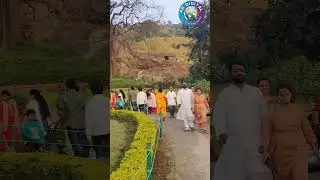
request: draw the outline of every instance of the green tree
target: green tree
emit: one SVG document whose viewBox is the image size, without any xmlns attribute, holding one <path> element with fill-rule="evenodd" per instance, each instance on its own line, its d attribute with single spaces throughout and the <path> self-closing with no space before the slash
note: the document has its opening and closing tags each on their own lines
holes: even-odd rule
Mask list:
<svg viewBox="0 0 320 180">
<path fill-rule="evenodd" d="M 320 21 L 319 17 L 320 13 L 320 2 L 316 0 L 311 0 L 307 1 L 301 0 L 293 0 L 287 1 L 274 1 L 269 3 L 269 7 L 257 20 L 257 26 L 255 27 L 256 41 L 262 53 L 265 57 L 264 59 L 270 63 L 278 60 L 300 56 L 305 56 L 309 60 L 314 61 L 318 61 L 320 54 L 318 50 L 320 43 Z"/>
<path fill-rule="evenodd" d="M 203 22 L 197 26 L 191 28 L 185 27 L 186 33 L 185 37 L 187 37 L 191 38 L 196 41 L 192 48 L 190 54 L 190 59 L 192 60 L 193 64 L 191 68 L 191 73 L 192 73 L 198 77 L 195 77 L 201 79 L 205 78 L 207 79 L 209 78 L 210 70 L 210 56 L 209 52 L 210 46 L 210 10 L 208 2 L 205 1 L 204 5 L 205 15 Z"/>
</svg>

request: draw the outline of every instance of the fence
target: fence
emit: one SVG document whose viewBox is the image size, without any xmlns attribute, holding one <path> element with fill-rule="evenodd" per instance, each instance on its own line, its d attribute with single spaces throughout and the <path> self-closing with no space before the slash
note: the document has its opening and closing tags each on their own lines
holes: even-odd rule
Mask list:
<svg viewBox="0 0 320 180">
<path fill-rule="evenodd" d="M 93 136 L 86 134 L 85 130 L 76 130 L 61 128 L 49 128 L 43 142 L 36 140 L 29 140 L 23 137 L 24 135 L 22 128 L 18 125 L 8 125 L 8 131 L 0 133 L 0 151 L 26 152 L 32 152 L 36 151 L 45 152 L 53 152 L 57 149 L 59 154 L 67 154 L 77 156 L 86 157 L 94 159 L 98 158 L 100 160 L 104 162 L 108 163 L 109 159 L 109 138 L 107 134 L 104 139 L 100 139 L 101 144 L 97 144 L 91 140 L 87 140 L 87 136 Z M 78 140 L 76 136 L 81 136 Z M 36 145 L 36 149 L 30 147 L 35 147 Z M 62 150 L 65 149 L 65 152 Z"/>
<path fill-rule="evenodd" d="M 161 111 L 160 114 L 158 118 L 157 119 L 157 133 L 156 142 L 154 142 L 154 144 L 152 142 L 148 142 L 146 145 L 146 157 L 144 161 L 140 166 L 133 177 L 131 177 L 131 180 L 135 180 L 139 177 L 136 177 L 142 166 L 146 166 L 146 180 L 152 180 L 152 175 L 155 161 L 157 152 L 158 144 L 160 138 L 162 137 L 163 133 L 163 128 L 162 124 L 163 119 Z M 152 150 L 153 144 L 155 147 L 153 153 Z"/>
</svg>

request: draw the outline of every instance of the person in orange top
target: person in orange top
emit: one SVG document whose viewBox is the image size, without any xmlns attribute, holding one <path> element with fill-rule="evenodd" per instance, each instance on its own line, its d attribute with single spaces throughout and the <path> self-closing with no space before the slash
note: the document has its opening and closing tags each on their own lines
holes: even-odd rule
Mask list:
<svg viewBox="0 0 320 180">
<path fill-rule="evenodd" d="M 111 92 L 110 101 L 110 105 L 112 110 L 116 109 L 116 104 L 117 98 L 115 93 L 112 89 L 110 92 Z"/>
<path fill-rule="evenodd" d="M 17 105 L 11 94 L 6 90 L 5 90 L 1 92 L 1 94 L 0 113 L 1 134 L 3 143 L 1 144 L 1 148 L 5 151 L 15 151 L 15 147 L 18 143 L 15 142 L 19 140 L 20 140 L 21 131 L 21 124 L 19 118 L 19 114 Z"/>
<path fill-rule="evenodd" d="M 292 88 L 287 85 L 281 85 L 277 90 L 279 102 L 274 104 L 270 110 L 268 117 L 263 121 L 261 138 L 262 144 L 260 151 L 265 157 L 266 162 L 270 162 L 271 167 L 274 171 L 275 179 L 280 180 L 308 180 L 308 150 L 310 145 L 315 156 L 319 159 L 319 146 L 316 138 L 312 131 L 311 127 L 308 121 L 305 117 L 303 109 L 294 103 L 294 96 Z"/>
<path fill-rule="evenodd" d="M 268 107 L 268 109 L 270 109 L 273 103 L 274 105 L 275 101 L 270 92 L 270 83 L 268 79 L 266 78 L 261 78 L 257 81 L 258 87 L 262 95 L 265 99 Z"/>
<path fill-rule="evenodd" d="M 155 96 L 156 96 L 157 110 L 157 114 L 160 115 L 160 111 L 161 112 L 163 120 L 164 121 L 166 120 L 167 108 L 167 100 L 165 94 L 163 92 L 162 88 L 159 88 L 159 89 Z"/>
<path fill-rule="evenodd" d="M 204 131 L 205 132 L 207 131 L 206 128 L 207 114 L 207 110 L 209 110 L 209 105 L 207 101 L 205 96 L 202 94 L 202 90 L 199 88 L 197 88 L 197 92 L 193 97 L 192 109 L 194 114 L 195 114 L 197 125 L 198 123 L 198 128 Z"/>
</svg>

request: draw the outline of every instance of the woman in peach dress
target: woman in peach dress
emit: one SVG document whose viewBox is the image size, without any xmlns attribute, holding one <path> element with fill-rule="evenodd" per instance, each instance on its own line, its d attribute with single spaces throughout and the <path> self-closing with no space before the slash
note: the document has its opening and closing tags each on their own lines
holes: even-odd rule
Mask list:
<svg viewBox="0 0 320 180">
<path fill-rule="evenodd" d="M 2 143 L 1 144 L 1 148 L 5 151 L 15 151 L 15 146 L 21 144 L 17 141 L 21 140 L 21 130 L 20 132 L 21 127 L 20 123 L 19 116 L 18 108 L 16 103 L 9 92 L 5 90 L 1 92 L 1 96 L 0 111 L 1 136 Z"/>
<path fill-rule="evenodd" d="M 278 93 L 279 102 L 274 104 L 270 111 L 268 118 L 266 118 L 262 126 L 262 147 L 260 147 L 263 151 L 265 157 L 274 171 L 274 174 L 277 180 L 308 180 L 308 149 L 310 145 L 314 154 L 318 157 L 318 146 L 317 141 L 309 124 L 307 119 L 305 117 L 303 109 L 294 103 L 293 92 L 290 86 L 279 86 L 277 93 Z"/>
<path fill-rule="evenodd" d="M 203 130 L 204 132 L 208 131 L 206 129 L 207 111 L 208 109 L 209 111 L 209 105 L 207 101 L 205 96 L 202 94 L 202 90 L 199 88 L 198 88 L 196 93 L 194 93 L 193 98 L 192 109 L 195 115 L 196 121 L 197 124 L 199 129 Z"/>
</svg>

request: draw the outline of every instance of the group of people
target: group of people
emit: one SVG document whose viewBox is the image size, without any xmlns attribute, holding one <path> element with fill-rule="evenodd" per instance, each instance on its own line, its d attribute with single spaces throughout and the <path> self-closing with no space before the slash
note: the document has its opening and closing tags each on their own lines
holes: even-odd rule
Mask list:
<svg viewBox="0 0 320 180">
<path fill-rule="evenodd" d="M 280 85 L 277 89 L 277 97 L 273 97 L 270 92 L 270 82 L 265 78 L 260 79 L 257 87 L 252 86 L 245 83 L 245 66 L 240 63 L 233 63 L 228 68 L 232 82 L 218 95 L 214 109 L 213 120 L 216 134 L 222 149 L 214 170 L 214 180 L 268 180 L 273 178 L 279 180 L 308 180 L 308 153 L 310 148 L 315 157 L 319 158 L 319 144 L 311 125 L 306 117 L 303 109 L 295 103 L 295 95 L 294 91 L 290 85 Z"/>
<path fill-rule="evenodd" d="M 103 82 L 99 79 L 94 80 L 89 84 L 93 97 L 88 101 L 81 91 L 79 87 L 74 79 L 68 79 L 65 84 L 65 87 L 61 87 L 60 93 L 57 97 L 56 102 L 56 107 L 58 119 L 52 119 L 49 106 L 46 100 L 38 89 L 32 89 L 29 93 L 31 99 L 23 112 L 19 112 L 19 109 L 12 95 L 6 90 L 1 92 L 0 113 L 0 143 L 2 151 L 19 151 L 16 147 L 23 147 L 23 151 L 40 152 L 47 151 L 51 145 L 57 145 L 49 143 L 49 139 L 60 131 L 68 138 L 72 147 L 72 152 L 74 156 L 86 157 L 90 157 L 90 149 L 94 150 L 97 159 L 109 159 L 109 104 L 109 100 L 103 95 L 104 89 Z M 66 141 L 61 144 L 57 144 L 60 149 L 60 153 L 62 153 L 61 149 L 66 146 Z M 59 123 L 60 127 L 56 127 Z"/>
<path fill-rule="evenodd" d="M 197 124 L 199 129 L 205 132 L 208 130 L 206 128 L 207 114 L 210 108 L 207 99 L 200 88 L 194 89 L 193 87 L 189 88 L 187 83 L 183 81 L 182 88 L 176 93 L 172 86 L 166 95 L 161 87 L 157 90 L 153 89 L 149 89 L 144 92 L 142 87 L 138 87 L 137 90 L 133 87 L 128 89 L 127 97 L 123 90 L 119 90 L 118 96 L 112 89 L 110 99 L 111 109 L 127 109 L 142 112 L 146 114 L 156 114 L 161 115 L 164 122 L 167 118 L 167 112 L 169 112 L 170 118 L 175 118 L 175 114 L 178 107 L 178 110 L 176 118 L 184 121 L 185 131 L 190 131 L 194 130 L 194 120 Z"/>
</svg>

